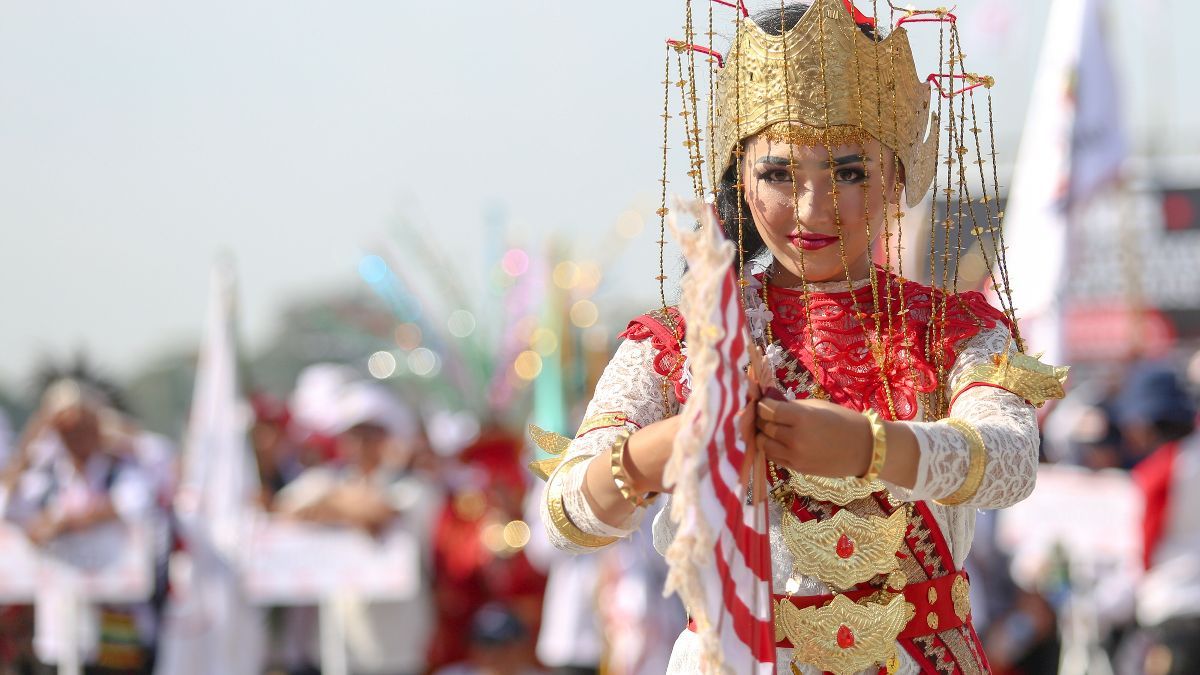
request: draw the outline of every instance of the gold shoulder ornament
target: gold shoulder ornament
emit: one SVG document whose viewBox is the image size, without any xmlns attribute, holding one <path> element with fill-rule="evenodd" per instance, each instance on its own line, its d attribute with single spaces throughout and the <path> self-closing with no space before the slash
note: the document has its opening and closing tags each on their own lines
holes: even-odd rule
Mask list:
<svg viewBox="0 0 1200 675">
<path fill-rule="evenodd" d="M 1017 352 L 1006 351 L 993 355 L 990 363 L 977 364 L 966 371 L 959 380 L 960 384 L 955 391 L 955 396 L 972 383 L 985 383 L 1003 388 L 1023 398 L 1039 408 L 1048 400 L 1061 399 L 1065 395 L 1064 387 L 1069 367 L 1048 365 L 1040 361 L 1040 355 L 1032 356 Z"/>
<path fill-rule="evenodd" d="M 527 427 L 531 437 L 538 447 L 551 455 L 551 457 L 530 462 L 528 466 L 530 470 L 542 480 L 548 480 L 549 476 L 561 462 L 570 443 L 571 439 L 559 434 L 551 432 L 532 424 Z"/>
</svg>

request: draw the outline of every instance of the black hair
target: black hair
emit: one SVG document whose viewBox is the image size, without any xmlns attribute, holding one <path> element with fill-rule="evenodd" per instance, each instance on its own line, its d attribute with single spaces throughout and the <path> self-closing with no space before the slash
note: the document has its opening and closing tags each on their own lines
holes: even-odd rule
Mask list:
<svg viewBox="0 0 1200 675">
<path fill-rule="evenodd" d="M 731 241 L 738 242 L 739 216 L 742 221 L 742 244 L 747 261 L 764 254 L 767 248 L 756 227 L 748 205 L 744 197 L 744 190 L 737 189 L 738 167 L 736 162 L 729 166 L 718 182 L 715 206 L 726 237 Z M 809 3 L 797 2 L 773 8 L 762 9 L 754 13 L 751 18 L 768 35 L 781 35 L 793 28 L 810 8 Z M 881 39 L 872 24 L 861 23 L 857 26 L 863 34 L 874 41 Z"/>
</svg>

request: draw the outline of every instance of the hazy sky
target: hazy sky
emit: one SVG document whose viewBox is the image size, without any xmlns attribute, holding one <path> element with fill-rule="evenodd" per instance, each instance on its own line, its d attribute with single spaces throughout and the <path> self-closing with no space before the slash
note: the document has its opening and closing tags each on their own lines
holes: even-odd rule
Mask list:
<svg viewBox="0 0 1200 675">
<path fill-rule="evenodd" d="M 555 234 L 581 253 L 613 245 L 611 229 L 619 214 L 657 190 L 663 39 L 678 36 L 684 2 L 677 0 L 519 0 L 191 1 L 171 0 L 3 0 L 0 11 L 0 382 L 21 384 L 41 355 L 64 356 L 81 345 L 117 374 L 127 374 L 145 359 L 196 339 L 201 328 L 210 263 L 221 250 L 233 252 L 240 277 L 243 320 L 252 347 L 271 334 L 282 302 L 356 284 L 358 256 L 402 217 L 420 225 L 469 287 L 480 287 L 486 253 L 507 242 L 537 246 Z M 1178 91 L 1196 47 L 1172 43 L 1177 26 L 1197 25 L 1195 2 L 1124 2 L 1113 17 L 1134 126 L 1161 129 L 1176 154 L 1198 154 L 1200 130 L 1191 118 L 1197 102 L 1193 84 Z M 1014 157 L 1046 14 L 1043 0 L 963 0 L 959 6 L 970 70 L 996 74 L 997 130 L 1002 156 Z M 655 295 L 653 233 L 649 229 L 634 241 L 607 292 L 651 304 Z M 914 36 L 920 71 L 927 72 L 935 31 Z M 509 228 L 489 233 L 485 213 L 500 209 Z"/>
</svg>

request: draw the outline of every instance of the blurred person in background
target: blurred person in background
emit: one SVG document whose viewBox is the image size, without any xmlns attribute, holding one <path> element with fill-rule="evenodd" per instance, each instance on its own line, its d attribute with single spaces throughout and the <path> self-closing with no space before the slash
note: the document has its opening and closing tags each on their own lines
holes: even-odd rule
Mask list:
<svg viewBox="0 0 1200 675">
<path fill-rule="evenodd" d="M 539 632 L 547 577 L 532 565 L 524 550 L 531 532 L 523 517 L 527 486 L 520 439 L 494 421 L 485 423 L 478 437 L 459 453 L 457 462 L 447 470 L 449 495 L 437 519 L 433 539 L 434 581 L 437 600 L 437 626 L 430 650 L 430 666 L 436 668 L 465 660 L 470 648 L 467 637 L 472 618 L 488 602 L 502 602 L 533 635 Z M 536 663 L 533 644 L 529 640 L 525 657 L 528 664 Z"/>
<path fill-rule="evenodd" d="M 434 671 L 434 675 L 542 675 L 546 672 L 533 666 L 528 660 L 530 632 L 514 611 L 500 603 L 488 603 L 478 609 L 473 615 L 466 635 L 467 653 L 465 659 Z"/>
<path fill-rule="evenodd" d="M 977 517 L 974 543 L 964 565 L 975 582 L 969 587 L 973 619 L 986 651 L 992 671 L 997 675 L 1035 675 L 1056 673 L 1059 661 L 1060 647 L 1055 608 L 1047 599 L 1037 593 L 1023 589 L 1015 583 L 1011 571 L 1011 558 L 1000 545 L 997 535 L 997 510 L 981 510 Z"/>
<path fill-rule="evenodd" d="M 21 526 L 33 544 L 68 561 L 84 564 L 80 556 L 91 558 L 123 541 L 117 524 L 149 526 L 151 534 L 165 534 L 165 527 L 155 526 L 157 492 L 171 489 L 173 453 L 167 443 L 141 435 L 136 426 L 121 414 L 114 389 L 76 369 L 69 377 L 55 377 L 45 388 L 38 410 L 31 416 L 3 479 L 7 494 L 3 517 Z M 152 671 L 157 627 L 156 603 L 150 600 L 131 606 L 96 606 L 86 613 L 85 628 L 79 631 L 81 655 L 87 673 L 133 673 Z M 53 664 L 67 657 L 62 650 L 75 641 L 58 633 L 64 623 L 61 615 L 77 599 L 60 597 L 64 589 L 46 588 L 36 604 L 34 646 L 38 659 Z M 158 537 L 156 554 L 165 555 L 165 536 Z"/>
<path fill-rule="evenodd" d="M 1143 516 L 1143 562 L 1146 570 L 1136 590 L 1136 617 L 1149 646 L 1144 656 L 1144 672 L 1148 675 L 1200 673 L 1200 490 L 1200 434 L 1196 434 L 1196 405 L 1172 369 L 1164 364 L 1144 364 L 1133 371 L 1120 399 L 1121 427 L 1130 443 L 1143 459 L 1133 470 L 1134 479 L 1145 501 Z"/>
<path fill-rule="evenodd" d="M 350 382 L 340 388 L 327 430 L 334 436 L 341 463 L 309 467 L 275 496 L 274 508 L 277 512 L 317 524 L 357 528 L 377 537 L 385 537 L 393 527 L 412 533 L 422 551 L 428 551 L 432 518 L 441 500 L 433 486 L 412 470 L 416 424 L 413 414 L 384 386 L 370 382 Z M 396 675 L 424 672 L 424 659 L 432 623 L 432 608 L 427 575 L 422 570 L 419 590 L 414 598 L 402 601 L 372 602 L 340 607 L 345 625 L 361 628 L 347 636 L 351 672 Z M 305 641 L 310 648 L 316 648 L 315 634 Z M 319 660 L 318 654 L 309 654 L 313 663 Z"/>
<path fill-rule="evenodd" d="M 304 468 L 300 461 L 300 447 L 291 439 L 292 425 L 291 414 L 284 402 L 264 392 L 259 392 L 249 397 L 255 418 L 250 433 L 251 446 L 255 455 L 260 484 L 259 503 L 265 509 L 270 509 L 277 493 L 298 476 Z"/>
</svg>

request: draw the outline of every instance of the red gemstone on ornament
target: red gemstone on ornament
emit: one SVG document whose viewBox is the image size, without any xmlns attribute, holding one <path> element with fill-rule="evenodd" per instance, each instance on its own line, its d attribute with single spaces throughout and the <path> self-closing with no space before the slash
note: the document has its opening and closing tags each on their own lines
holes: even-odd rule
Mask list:
<svg viewBox="0 0 1200 675">
<path fill-rule="evenodd" d="M 836 544 L 835 551 L 838 556 L 843 559 L 847 559 L 852 556 L 855 550 L 854 541 L 844 534 L 841 535 Z"/>
<path fill-rule="evenodd" d="M 855 640 L 852 630 L 847 625 L 841 625 L 837 633 L 837 644 L 843 649 L 848 649 L 854 646 Z"/>
</svg>

